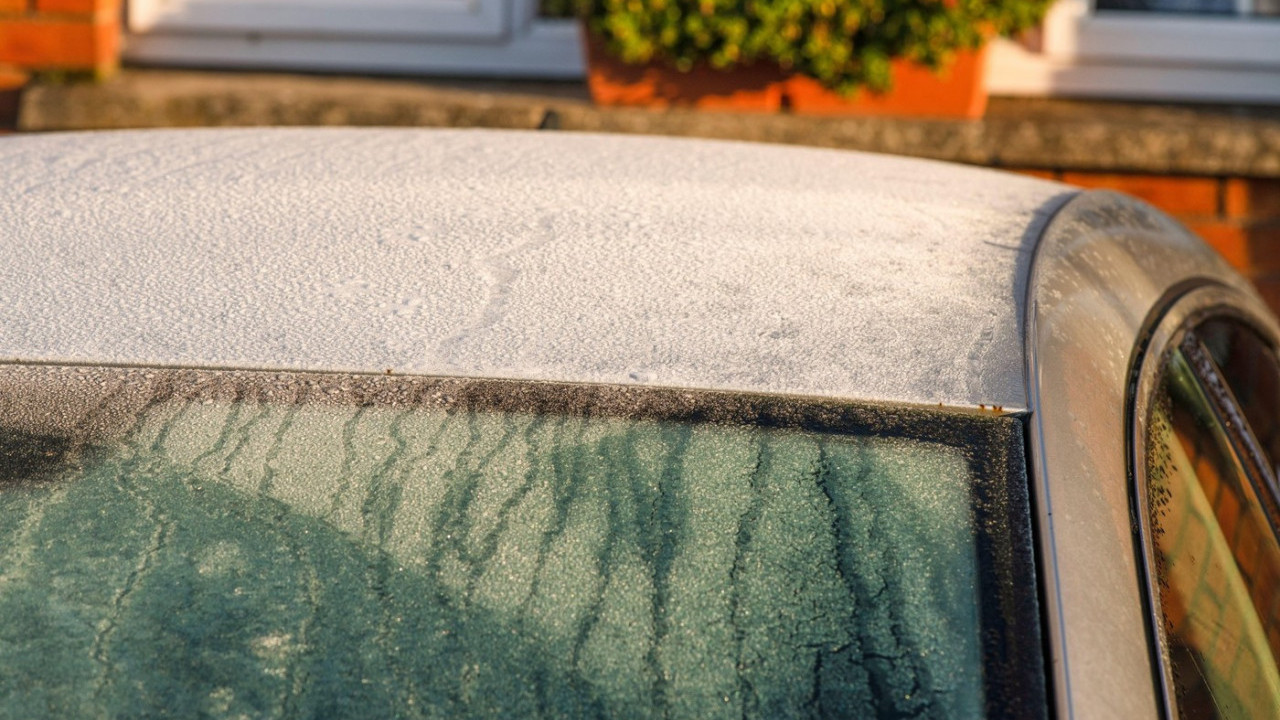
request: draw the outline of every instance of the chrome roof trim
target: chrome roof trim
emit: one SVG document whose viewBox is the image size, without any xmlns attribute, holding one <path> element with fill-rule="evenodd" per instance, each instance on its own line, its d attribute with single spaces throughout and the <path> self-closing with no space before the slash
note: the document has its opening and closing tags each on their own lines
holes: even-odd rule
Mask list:
<svg viewBox="0 0 1280 720">
<path fill-rule="evenodd" d="M 1256 292 L 1217 255 L 1183 227 L 1147 204 L 1115 193 L 1096 190 L 1075 197 L 1050 221 L 1033 262 L 1027 305 L 1028 396 L 1031 404 L 1030 445 L 1034 482 L 1031 490 L 1038 524 L 1051 682 L 1058 718 L 1157 717 L 1162 713 L 1150 643 L 1137 533 L 1130 497 L 1128 404 L 1140 354 L 1150 333 L 1171 303 L 1194 287 L 1222 285 L 1256 299 Z"/>
</svg>

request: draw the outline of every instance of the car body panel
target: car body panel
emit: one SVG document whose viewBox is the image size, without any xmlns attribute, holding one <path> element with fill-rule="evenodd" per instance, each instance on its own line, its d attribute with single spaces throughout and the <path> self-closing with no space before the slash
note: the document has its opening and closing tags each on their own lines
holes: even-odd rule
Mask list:
<svg viewBox="0 0 1280 720">
<path fill-rule="evenodd" d="M 827 150 L 670 139 L 481 131 L 248 129 L 70 134 L 11 138 L 0 144 L 0 194 L 9 199 L 0 226 L 0 356 L 10 361 L 327 370 L 655 385 L 961 406 L 1026 407 L 1020 322 L 1030 250 L 1046 219 L 1074 190 L 1058 184 L 934 162 Z"/>
<path fill-rule="evenodd" d="M 1028 307 L 1028 389 L 1031 399 L 1033 498 L 1038 515 L 1052 676 L 1059 717 L 1153 717 L 1159 714 L 1157 685 L 1129 485 L 1129 395 L 1144 338 L 1173 300 L 1199 286 L 1228 287 L 1245 301 L 1262 305 L 1254 290 L 1215 253 L 1183 227 L 1145 203 L 1112 192 L 1098 191 L 1078 195 L 1060 211 L 1046 230 L 1034 262 Z"/>
<path fill-rule="evenodd" d="M 1029 416 L 1029 443 L 1051 684 L 1058 717 L 1158 717 L 1160 704 L 1130 496 L 1127 405 L 1144 339 L 1171 301 L 1197 287 L 1220 286 L 1261 308 L 1249 285 L 1189 232 L 1154 209 L 1123 196 L 935 162 L 834 151 L 674 139 L 480 131 L 255 129 L 70 134 L 0 140 L 0 191 L 8 200 L 0 225 L 0 362 L 333 371 L 700 389 L 905 405 L 992 406 Z"/>
</svg>

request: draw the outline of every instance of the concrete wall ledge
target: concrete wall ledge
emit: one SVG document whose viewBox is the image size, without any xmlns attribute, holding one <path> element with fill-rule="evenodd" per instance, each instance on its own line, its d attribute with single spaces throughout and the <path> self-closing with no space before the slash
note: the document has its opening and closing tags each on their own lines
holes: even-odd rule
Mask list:
<svg viewBox="0 0 1280 720">
<path fill-rule="evenodd" d="M 980 121 L 873 118 L 837 118 L 595 108 L 580 83 L 509 83 L 478 81 L 414 80 L 284 74 L 217 72 L 128 68 L 109 81 L 93 84 L 33 83 L 22 96 L 17 129 L 34 131 L 193 126 L 331 125 L 530 128 L 708 137 L 868 150 L 1013 169 L 1280 178 L 1280 108 L 1242 108 L 993 98 L 986 118 Z"/>
</svg>

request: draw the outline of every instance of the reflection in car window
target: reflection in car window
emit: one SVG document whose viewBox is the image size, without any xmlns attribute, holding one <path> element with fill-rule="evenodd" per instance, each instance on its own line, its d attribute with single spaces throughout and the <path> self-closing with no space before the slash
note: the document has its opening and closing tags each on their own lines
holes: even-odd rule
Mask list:
<svg viewBox="0 0 1280 720">
<path fill-rule="evenodd" d="M 973 464 L 967 448 L 918 438 L 597 414 L 537 412 L 425 403 L 341 399 L 355 379 L 295 380 L 256 390 L 216 378 L 208 392 L 122 390 L 56 433 L 40 426 L 40 401 L 8 414 L 0 511 L 0 716 L 81 715 L 96 709 L 111 715 L 378 717 L 392 716 L 617 717 L 974 717 L 984 714 L 982 590 L 976 543 Z"/>
<path fill-rule="evenodd" d="M 1280 655 L 1280 617 L 1275 604 L 1280 552 L 1257 497 L 1181 350 L 1171 352 L 1151 413 L 1147 443 L 1148 509 L 1154 543 L 1153 551 L 1163 629 L 1179 715 L 1184 718 L 1241 718 L 1280 717 L 1280 679 L 1275 658 Z"/>
<path fill-rule="evenodd" d="M 1274 476 L 1280 470 L 1280 371 L 1275 354 L 1258 333 L 1241 323 L 1223 319 L 1215 319 L 1197 327 L 1196 331 L 1209 351 L 1259 443 Z"/>
</svg>

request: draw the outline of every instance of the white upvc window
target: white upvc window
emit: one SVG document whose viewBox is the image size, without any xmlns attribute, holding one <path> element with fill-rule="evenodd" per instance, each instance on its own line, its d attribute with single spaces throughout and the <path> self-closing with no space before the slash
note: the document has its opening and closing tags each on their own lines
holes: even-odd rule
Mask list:
<svg viewBox="0 0 1280 720">
<path fill-rule="evenodd" d="M 128 0 L 127 60 L 155 64 L 543 78 L 579 78 L 585 73 L 577 22 L 537 17 L 537 0 Z M 1264 103 L 1280 104 L 1280 0 L 1060 0 L 1049 12 L 1035 47 L 997 39 L 989 53 L 988 88 L 995 95 L 1093 97 L 1138 100 Z"/>
<path fill-rule="evenodd" d="M 1121 99 L 1261 103 L 1280 103 L 1280 0 L 1059 0 L 1047 15 L 1038 47 L 1030 47 L 1006 40 L 994 42 L 989 60 L 988 87 L 993 94 L 1103 97 Z"/>
<path fill-rule="evenodd" d="M 155 64 L 422 74 L 563 78 L 581 77 L 584 71 L 578 25 L 575 21 L 537 17 L 537 0 L 127 0 L 126 60 Z"/>
<path fill-rule="evenodd" d="M 366 35 L 386 37 L 499 37 L 506 29 L 504 0 L 367 0 L 357 3 L 339 0 L 136 0 L 130 5 L 130 29 L 138 31 L 159 31 L 219 33 Z"/>
</svg>

